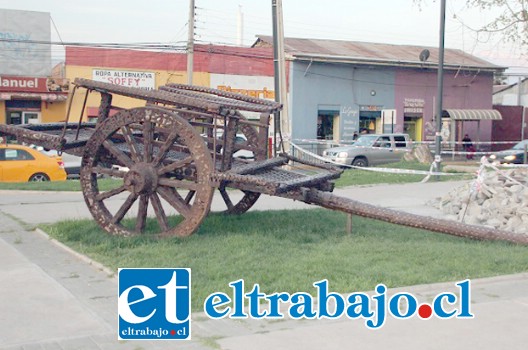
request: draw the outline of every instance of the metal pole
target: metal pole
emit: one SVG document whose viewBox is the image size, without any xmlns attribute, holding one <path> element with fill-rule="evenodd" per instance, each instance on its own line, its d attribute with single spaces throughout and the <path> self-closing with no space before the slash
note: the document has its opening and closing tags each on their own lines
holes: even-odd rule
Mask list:
<svg viewBox="0 0 528 350">
<path fill-rule="evenodd" d="M 519 75 L 518 79 L 517 88 L 517 105 L 520 106 L 521 104 L 521 89 L 522 79 Z"/>
<path fill-rule="evenodd" d="M 277 33 L 278 61 L 279 71 L 280 101 L 282 105 L 281 115 L 280 134 L 281 149 L 284 153 L 287 148 L 288 143 L 291 137 L 289 109 L 288 106 L 287 94 L 286 65 L 284 47 L 284 28 L 282 4 L 282 0 L 277 0 Z"/>
<path fill-rule="evenodd" d="M 277 6 L 277 0 L 272 0 L 272 9 L 273 43 L 274 69 L 274 81 L 275 97 L 275 101 L 280 103 L 280 96 L 279 55 L 278 39 Z M 278 147 L 277 142 L 277 135 L 279 130 L 280 122 L 280 111 L 274 112 L 274 122 L 273 129 L 274 127 L 273 146 L 273 155 L 277 157 L 277 151 Z"/>
<path fill-rule="evenodd" d="M 446 6 L 446 0 L 441 0 L 440 28 L 439 51 L 438 76 L 437 92 L 436 107 L 436 124 L 435 147 L 435 159 L 436 169 L 438 172 L 441 171 L 441 143 L 442 139 L 441 135 L 442 121 L 443 99 L 443 79 L 444 57 L 445 20 Z"/>
<path fill-rule="evenodd" d="M 187 54 L 187 84 L 192 85 L 193 83 L 193 67 L 194 45 L 195 9 L 195 0 L 190 0 L 189 7 L 188 31 Z"/>
</svg>

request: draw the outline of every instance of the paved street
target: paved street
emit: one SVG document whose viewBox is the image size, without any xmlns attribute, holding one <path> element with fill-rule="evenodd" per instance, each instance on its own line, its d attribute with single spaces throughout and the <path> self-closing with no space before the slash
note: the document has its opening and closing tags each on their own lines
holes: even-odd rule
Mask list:
<svg viewBox="0 0 528 350">
<path fill-rule="evenodd" d="M 528 273 L 490 278 L 472 281 L 472 298 L 471 309 L 476 318 L 469 320 L 421 320 L 417 318 L 401 321 L 390 318 L 382 329 L 374 331 L 367 329 L 361 320 L 350 320 L 344 317 L 336 320 L 303 321 L 289 320 L 272 321 L 250 320 L 211 320 L 198 310 L 193 315 L 192 342 L 126 342 L 117 340 L 117 282 L 111 271 L 66 248 L 42 234 L 28 229 L 39 223 L 60 219 L 89 217 L 81 193 L 37 193 L 1 191 L 0 196 L 0 340 L 0 349 L 219 349 L 339 349 L 350 348 L 373 349 L 385 348 L 398 349 L 525 349 L 528 338 Z M 438 211 L 424 204 L 461 183 L 439 183 L 356 187 L 338 190 L 337 194 L 372 203 L 423 215 L 442 216 Z M 412 286 L 389 292 L 411 291 L 419 300 L 428 301 L 440 292 L 457 291 L 453 282 L 433 285 Z M 274 198 L 266 197 L 259 200 L 255 210 L 311 207 L 305 204 Z M 216 199 L 212 209 L 220 209 L 220 204 Z"/>
</svg>

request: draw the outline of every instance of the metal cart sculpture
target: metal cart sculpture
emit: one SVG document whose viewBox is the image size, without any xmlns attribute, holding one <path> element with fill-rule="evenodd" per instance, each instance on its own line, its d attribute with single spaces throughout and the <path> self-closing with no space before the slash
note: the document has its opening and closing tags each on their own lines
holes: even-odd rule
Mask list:
<svg viewBox="0 0 528 350">
<path fill-rule="evenodd" d="M 339 177 L 342 170 L 329 165 L 313 163 L 284 154 L 268 159 L 268 127 L 271 115 L 281 109 L 280 105 L 274 102 L 202 87 L 174 84 L 163 86 L 156 90 L 144 90 L 119 86 L 85 79 L 76 79 L 70 100 L 67 120 L 63 123 L 18 126 L 0 125 L 0 134 L 13 135 L 19 141 L 83 157 L 80 178 L 85 201 L 96 222 L 108 233 L 125 236 L 135 235 L 145 231 L 150 210 L 157 222 L 149 230 L 160 236 L 189 236 L 196 230 L 209 212 L 215 188 L 219 190 L 228 214 L 241 214 L 248 210 L 258 199 L 261 194 L 283 197 L 353 214 L 404 225 L 460 236 L 482 239 L 503 240 L 527 244 L 528 237 L 504 231 L 415 215 L 378 207 L 333 195 L 333 180 Z M 83 115 L 89 93 L 99 93 L 101 102 L 96 123 L 78 122 L 69 122 L 73 98 L 78 90 L 84 90 Z M 114 101 L 124 97 L 145 101 L 145 106 L 128 109 L 120 108 Z M 122 179 L 116 187 L 103 191 L 103 183 L 107 177 Z M 249 113 L 260 115 L 258 121 L 249 120 L 243 115 Z M 235 156 L 242 151 L 246 154 L 246 159 Z"/>
</svg>

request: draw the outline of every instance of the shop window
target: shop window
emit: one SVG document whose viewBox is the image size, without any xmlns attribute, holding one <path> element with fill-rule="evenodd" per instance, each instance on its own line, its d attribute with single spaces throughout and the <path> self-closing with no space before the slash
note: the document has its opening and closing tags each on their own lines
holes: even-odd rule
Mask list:
<svg viewBox="0 0 528 350">
<path fill-rule="evenodd" d="M 338 126 L 339 111 L 319 111 L 318 115 L 317 124 L 317 139 L 326 140 L 333 140 L 335 135 L 334 136 L 334 131 Z"/>
<path fill-rule="evenodd" d="M 360 131 L 360 133 L 370 133 L 374 134 L 376 131 L 376 118 L 370 117 L 360 117 L 359 125 Z"/>
<path fill-rule="evenodd" d="M 10 112 L 8 112 L 7 117 L 7 124 L 17 125 L 26 124 L 35 124 L 39 123 L 40 117 L 40 113 L 38 112 L 15 111 L 14 111 Z"/>
<path fill-rule="evenodd" d="M 37 124 L 39 121 L 39 113 L 33 112 L 22 112 L 24 124 Z"/>
<path fill-rule="evenodd" d="M 381 111 L 360 111 L 359 122 L 359 127 L 360 133 L 364 134 L 366 133 L 370 134 L 374 134 L 384 132 L 381 129 L 382 124 L 381 123 Z"/>
<path fill-rule="evenodd" d="M 7 124 L 19 125 L 22 124 L 22 112 L 10 112 L 8 113 Z"/>
</svg>

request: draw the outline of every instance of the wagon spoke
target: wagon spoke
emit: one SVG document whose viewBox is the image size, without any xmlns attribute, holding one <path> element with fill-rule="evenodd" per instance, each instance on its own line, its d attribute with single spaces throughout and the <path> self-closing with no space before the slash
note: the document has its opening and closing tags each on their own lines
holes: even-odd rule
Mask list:
<svg viewBox="0 0 528 350">
<path fill-rule="evenodd" d="M 153 145 L 153 127 L 152 123 L 148 120 L 146 120 L 143 125 L 143 132 L 144 154 L 144 159 L 143 159 L 145 162 L 150 163 L 152 159 Z"/>
<path fill-rule="evenodd" d="M 178 133 L 177 130 L 173 130 L 169 135 L 163 144 L 158 151 L 158 152 L 156 156 L 152 162 L 153 165 L 156 166 L 161 162 L 166 155 L 170 148 L 178 137 Z"/>
<path fill-rule="evenodd" d="M 134 193 L 131 193 L 125 201 L 118 211 L 114 216 L 111 221 L 113 223 L 119 223 L 124 217 L 138 197 L 138 195 Z"/>
<path fill-rule="evenodd" d="M 95 198 L 96 201 L 102 201 L 121 193 L 125 191 L 127 186 L 123 185 L 119 187 L 102 193 L 99 193 Z"/>
<path fill-rule="evenodd" d="M 160 106 L 148 105 L 144 107 L 120 110 L 117 117 L 99 124 L 86 145 L 83 156 L 84 166 L 81 170 L 81 185 L 86 203 L 91 213 L 101 227 L 110 234 L 125 236 L 136 235 L 147 230 L 160 237 L 171 236 L 185 237 L 193 233 L 203 220 L 209 211 L 213 195 L 213 186 L 210 182 L 210 176 L 214 169 L 210 152 L 190 121 L 181 116 L 178 111 L 170 111 Z M 101 177 L 113 177 L 119 179 L 119 183 L 107 190 L 101 189 Z M 170 215 L 179 215 L 178 219 L 173 222 Z M 150 215 L 156 221 L 152 228 Z"/>
<path fill-rule="evenodd" d="M 121 129 L 122 133 L 127 144 L 129 148 L 132 160 L 137 163 L 140 162 L 138 147 L 138 146 L 134 137 L 129 127 L 125 126 L 124 125 Z"/>
<path fill-rule="evenodd" d="M 117 148 L 115 144 L 111 141 L 107 139 L 107 140 L 103 141 L 103 146 L 124 166 L 128 167 L 132 167 L 133 163 L 131 159 L 124 152 Z"/>
<path fill-rule="evenodd" d="M 176 188 L 181 188 L 195 191 L 198 189 L 198 185 L 196 183 L 189 181 L 183 181 L 174 179 L 164 178 L 160 178 L 158 182 L 160 184 L 159 185 Z"/>
<path fill-rule="evenodd" d="M 226 191 L 225 188 L 218 188 L 227 207 L 225 213 L 232 214 L 240 214 L 245 212 L 253 206 L 260 196 L 260 193 L 248 191 L 242 191 L 243 193 L 242 197 L 239 196 L 240 192 Z M 239 126 L 238 133 L 242 134 L 245 138 L 244 142 L 235 144 L 235 150 L 244 150 L 252 153 L 255 161 L 262 161 L 266 159 L 266 155 L 265 148 L 255 147 L 259 145 L 259 138 L 257 129 L 251 125 L 244 123 L 244 118 L 241 118 Z"/>
<path fill-rule="evenodd" d="M 157 173 L 159 174 L 157 175 L 163 175 L 189 164 L 193 162 L 193 158 L 194 157 L 190 156 L 180 160 L 176 161 L 169 164 L 158 169 Z"/>
<path fill-rule="evenodd" d="M 137 216 L 136 225 L 136 231 L 139 232 L 143 232 L 145 228 L 147 214 L 148 208 L 148 201 L 149 199 L 147 195 L 143 194 L 141 195 L 140 195 L 138 212 Z"/>
<path fill-rule="evenodd" d="M 228 210 L 232 210 L 232 209 L 234 206 L 226 190 L 225 186 L 221 186 L 219 189 L 219 190 L 224 201 L 227 206 Z"/>
<path fill-rule="evenodd" d="M 161 203 L 161 202 L 157 194 L 158 193 L 154 193 L 150 195 L 150 199 L 156 215 L 159 224 L 163 232 L 164 231 L 168 231 L 170 229 L 169 228 L 166 215 Z"/>
<path fill-rule="evenodd" d="M 106 175 L 120 178 L 124 178 L 126 174 L 126 172 L 115 169 L 102 167 L 101 166 L 97 166 L 92 168 L 92 173 L 97 174 Z"/>
<path fill-rule="evenodd" d="M 185 198 L 185 203 L 188 204 L 189 204 L 192 199 L 196 193 L 196 191 L 192 190 L 188 192 Z"/>
<path fill-rule="evenodd" d="M 157 191 L 162 198 L 166 201 L 174 208 L 184 217 L 189 217 L 191 208 L 174 188 L 164 187 L 157 187 Z"/>
</svg>

